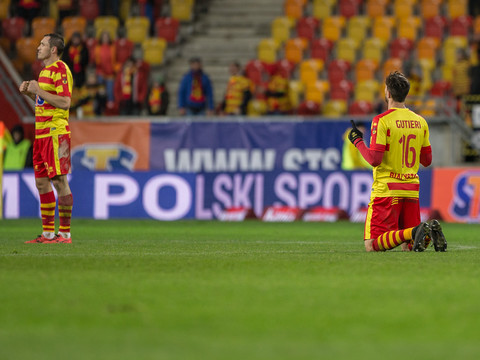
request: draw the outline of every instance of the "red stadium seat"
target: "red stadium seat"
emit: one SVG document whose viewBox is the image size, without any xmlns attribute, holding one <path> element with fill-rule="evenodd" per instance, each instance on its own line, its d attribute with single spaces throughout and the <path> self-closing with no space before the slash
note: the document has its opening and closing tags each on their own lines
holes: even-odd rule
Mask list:
<svg viewBox="0 0 480 360">
<path fill-rule="evenodd" d="M 397 38 L 391 42 L 390 45 L 390 57 L 394 58 L 398 58 L 404 60 L 408 58 L 409 57 L 414 45 L 414 41 L 404 38 Z"/>
<path fill-rule="evenodd" d="M 178 20 L 173 18 L 167 18 L 158 18 L 155 22 L 155 30 L 157 37 L 163 38 L 169 43 L 175 43 L 177 40 L 179 29 L 180 24 Z"/>
<path fill-rule="evenodd" d="M 451 21 L 449 28 L 449 32 L 450 36 L 459 36 L 468 37 L 469 35 L 472 23 L 471 19 L 467 16 L 459 16 Z"/>
<path fill-rule="evenodd" d="M 360 116 L 372 114 L 373 112 L 373 104 L 367 101 L 363 100 L 357 100 L 352 103 L 349 108 L 348 113 L 351 115 L 356 115 Z"/>
<path fill-rule="evenodd" d="M 127 59 L 131 57 L 134 49 L 134 43 L 131 41 L 125 38 L 120 38 L 115 41 L 116 53 L 116 61 L 121 64 L 123 64 Z"/>
<path fill-rule="evenodd" d="M 317 29 L 319 25 L 319 20 L 313 17 L 306 17 L 299 19 L 296 26 L 297 36 L 300 38 L 304 38 L 308 40 L 308 41 L 312 41 L 315 38 Z"/>
<path fill-rule="evenodd" d="M 262 62 L 259 60 L 250 60 L 252 61 L 248 62 L 245 68 L 245 76 L 251 80 L 254 84 L 258 85 L 263 84 L 268 81 L 268 74 L 264 67 Z"/>
<path fill-rule="evenodd" d="M 355 16 L 359 13 L 359 8 L 360 2 L 357 0 L 340 0 L 339 7 L 340 15 L 346 18 L 349 18 Z"/>
<path fill-rule="evenodd" d="M 445 24 L 444 20 L 439 16 L 435 17 L 433 17 L 426 20 L 425 22 L 425 26 L 424 30 L 425 32 L 424 36 L 427 37 L 431 37 L 439 39 L 441 41 L 443 37 Z"/>
<path fill-rule="evenodd" d="M 13 18 L 8 18 L 2 21 L 2 32 L 3 36 L 10 40 L 12 42 L 16 41 L 24 36 L 25 24 L 25 19 L 18 17 L 11 17 Z"/>
<path fill-rule="evenodd" d="M 331 52 L 333 48 L 333 44 L 334 43 L 329 40 L 324 38 L 320 38 L 312 41 L 310 51 L 310 57 L 316 59 L 320 59 L 324 61 L 325 63 L 329 59 Z"/>
<path fill-rule="evenodd" d="M 280 75 L 287 79 L 290 78 L 295 68 L 295 64 L 291 62 L 286 59 L 282 59 L 282 60 L 277 61 L 275 65 L 275 73 Z"/>
<path fill-rule="evenodd" d="M 328 77 L 331 84 L 333 84 L 342 80 L 346 80 L 348 76 L 348 73 L 350 69 L 350 64 L 346 61 L 340 59 L 336 59 L 332 61 L 331 62 L 328 67 Z"/>
<path fill-rule="evenodd" d="M 433 85 L 429 93 L 433 96 L 443 97 L 449 95 L 449 93 L 451 89 L 451 83 L 447 81 L 441 80 L 437 80 Z"/>
<path fill-rule="evenodd" d="M 331 87 L 329 93 L 330 99 L 333 100 L 343 100 L 348 101 L 353 90 L 353 84 L 352 84 L 347 80 L 342 80 L 340 81 L 335 83 L 331 83 Z"/>
<path fill-rule="evenodd" d="M 303 101 L 299 106 L 297 112 L 298 115 L 305 116 L 309 116 L 316 115 L 320 114 L 321 110 L 320 104 L 314 101 Z"/>
<path fill-rule="evenodd" d="M 43 61 L 39 60 L 34 60 L 36 61 L 32 63 L 32 69 L 33 77 L 34 79 L 38 79 L 40 73 L 43 69 L 44 68 L 44 64 Z"/>
<path fill-rule="evenodd" d="M 90 21 L 92 21 L 99 16 L 100 12 L 99 13 L 99 8 L 98 1 L 96 0 L 79 0 L 79 3 L 80 15 Z"/>
</svg>

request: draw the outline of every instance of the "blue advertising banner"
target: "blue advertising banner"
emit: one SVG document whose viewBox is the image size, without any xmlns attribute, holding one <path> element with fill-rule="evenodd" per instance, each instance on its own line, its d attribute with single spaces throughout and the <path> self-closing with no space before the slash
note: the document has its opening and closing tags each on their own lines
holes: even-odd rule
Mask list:
<svg viewBox="0 0 480 360">
<path fill-rule="evenodd" d="M 259 217 L 265 207 L 273 205 L 284 205 L 306 209 L 317 206 L 328 207 L 338 207 L 351 213 L 368 204 L 372 179 L 371 171 L 357 171 L 349 172 L 337 171 L 295 172 L 277 171 L 267 172 L 205 173 L 201 174 L 185 173 L 131 172 L 102 172 L 76 171 L 70 177 L 70 184 L 74 198 L 73 217 L 104 219 L 115 218 L 148 218 L 167 221 L 182 219 L 217 219 L 226 207 L 241 207 L 252 208 Z M 33 172 L 6 172 L 3 178 L 4 218 L 39 217 L 38 195 L 36 190 Z M 421 182 L 420 203 L 422 207 L 430 207 L 431 199 L 432 172 L 427 170 L 419 173 Z"/>
<path fill-rule="evenodd" d="M 344 133 L 350 126 L 350 122 L 338 121 L 298 122 L 253 122 L 191 122 L 151 123 L 151 138 L 150 169 L 177 173 L 182 172 L 200 173 L 262 171 L 317 171 L 322 170 L 331 171 L 340 169 Z M 365 134 L 365 138 L 369 139 L 369 134 Z"/>
</svg>

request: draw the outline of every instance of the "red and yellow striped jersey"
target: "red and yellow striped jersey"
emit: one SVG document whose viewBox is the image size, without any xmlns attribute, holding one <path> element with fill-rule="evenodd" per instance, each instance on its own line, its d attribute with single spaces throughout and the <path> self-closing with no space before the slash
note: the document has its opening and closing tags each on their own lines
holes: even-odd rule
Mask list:
<svg viewBox="0 0 480 360">
<path fill-rule="evenodd" d="M 35 107 L 35 138 L 41 138 L 53 135 L 67 134 L 70 133 L 68 124 L 69 114 L 69 110 L 60 109 L 50 104 L 37 95 Z M 58 60 L 44 68 L 41 72 L 38 79 L 39 87 L 49 93 L 61 96 L 67 96 L 71 98 L 73 81 L 71 72 L 67 65 L 62 60 Z"/>
<path fill-rule="evenodd" d="M 422 148 L 426 151 L 430 151 L 429 131 L 427 123 L 423 117 L 406 108 L 393 108 L 375 117 L 372 123 L 370 149 L 384 152 L 381 164 L 373 169 L 373 180 L 372 197 L 419 197 L 419 180 L 418 173 Z"/>
</svg>

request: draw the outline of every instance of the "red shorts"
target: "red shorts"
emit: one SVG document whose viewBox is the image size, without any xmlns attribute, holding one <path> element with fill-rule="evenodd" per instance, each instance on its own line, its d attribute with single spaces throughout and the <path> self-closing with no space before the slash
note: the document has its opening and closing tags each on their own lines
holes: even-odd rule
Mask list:
<svg viewBox="0 0 480 360">
<path fill-rule="evenodd" d="M 379 236 L 388 231 L 393 231 L 417 226 L 421 223 L 419 202 L 418 198 L 390 197 L 377 197 L 371 200 L 368 207 L 364 237 L 365 240 L 371 239 L 375 239 Z"/>
<path fill-rule="evenodd" d="M 63 134 L 61 135 L 54 135 L 34 140 L 33 151 L 33 159 L 34 173 L 36 178 L 45 177 L 53 178 L 54 176 L 61 175 L 65 175 L 69 173 L 71 168 L 70 149 L 70 142 L 71 134 Z"/>
</svg>

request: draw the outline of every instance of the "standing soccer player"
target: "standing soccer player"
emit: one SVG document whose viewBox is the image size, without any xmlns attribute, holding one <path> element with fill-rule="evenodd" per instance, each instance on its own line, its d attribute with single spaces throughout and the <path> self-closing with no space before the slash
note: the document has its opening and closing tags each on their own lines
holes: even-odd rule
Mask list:
<svg viewBox="0 0 480 360">
<path fill-rule="evenodd" d="M 33 149 L 33 161 L 36 186 L 39 192 L 43 230 L 43 234 L 25 243 L 71 243 L 70 224 L 73 199 L 67 179 L 71 167 L 70 156 L 70 131 L 68 123 L 73 81 L 71 72 L 67 65 L 60 59 L 65 47 L 63 37 L 54 33 L 44 35 L 37 49 L 37 58 L 43 61 L 45 65 L 39 76 L 38 82 L 34 80 L 23 82 L 19 88 L 20 92 L 29 96 L 35 101 L 35 139 Z M 55 234 L 55 216 L 56 200 L 52 187 L 52 183 L 56 190 L 58 197 L 58 209 L 60 222 L 58 234 Z"/>
<path fill-rule="evenodd" d="M 418 172 L 420 163 L 426 167 L 432 163 L 432 154 L 429 138 L 429 130 L 426 121 L 420 116 L 405 107 L 405 100 L 410 88 L 409 80 L 401 73 L 396 71 L 386 77 L 385 98 L 388 105 L 388 110 L 374 118 L 372 122 L 370 148 L 363 142 L 363 133 L 357 129 L 352 119 L 353 128 L 349 134 L 350 141 L 355 145 L 362 155 L 373 167 L 373 183 L 370 201 L 368 208 L 365 226 L 364 242 L 366 251 L 383 251 L 392 249 L 400 245 L 407 251 L 411 248 L 418 252 L 424 251 L 432 238 L 436 251 L 446 251 L 447 243 L 439 222 L 435 220 L 421 223 L 419 201 L 419 181 Z"/>
</svg>

